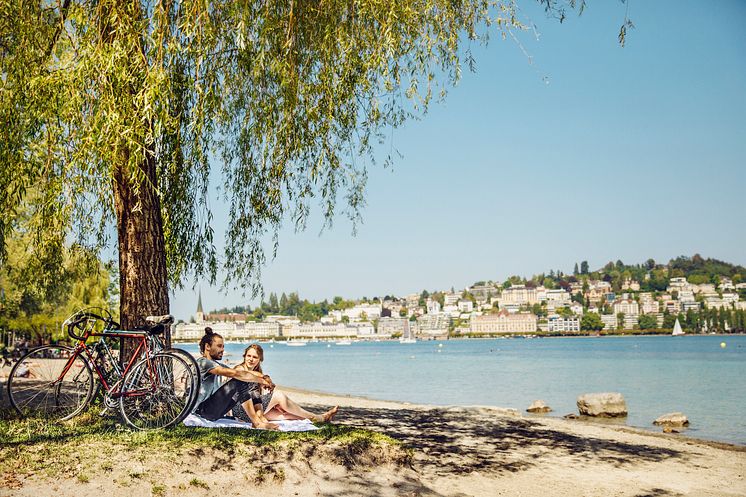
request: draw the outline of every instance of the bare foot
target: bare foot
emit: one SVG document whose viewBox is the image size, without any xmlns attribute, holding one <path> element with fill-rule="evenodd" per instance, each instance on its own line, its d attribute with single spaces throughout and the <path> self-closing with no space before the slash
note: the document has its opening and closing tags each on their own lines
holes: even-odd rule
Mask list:
<svg viewBox="0 0 746 497">
<path fill-rule="evenodd" d="M 339 408 L 339 406 L 334 406 L 333 408 L 326 412 L 322 415 L 322 421 L 327 422 L 328 422 L 332 421 L 334 417 L 337 413 Z"/>
<path fill-rule="evenodd" d="M 256 424 L 255 428 L 259 429 L 272 430 L 277 430 L 279 429 L 279 425 L 275 424 L 276 423 L 264 422 L 260 422 Z"/>
</svg>

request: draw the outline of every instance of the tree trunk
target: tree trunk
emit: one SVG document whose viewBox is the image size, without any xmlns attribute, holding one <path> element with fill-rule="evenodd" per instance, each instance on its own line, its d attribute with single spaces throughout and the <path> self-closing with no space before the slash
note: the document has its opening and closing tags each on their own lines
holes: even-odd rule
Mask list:
<svg viewBox="0 0 746 497">
<path fill-rule="evenodd" d="M 167 314 L 169 310 L 169 300 L 166 265 L 165 246 L 160 199 L 156 190 L 157 181 L 155 160 L 151 157 L 139 166 L 141 170 L 148 179 L 136 189 L 131 176 L 124 165 L 118 166 L 114 172 L 113 185 L 118 234 L 120 289 L 120 321 L 123 329 L 131 329 L 144 324 L 146 316 Z M 125 343 L 122 347 L 122 361 L 126 362 L 133 351 L 132 344 Z M 170 345 L 170 333 L 166 331 L 166 342 Z"/>
</svg>

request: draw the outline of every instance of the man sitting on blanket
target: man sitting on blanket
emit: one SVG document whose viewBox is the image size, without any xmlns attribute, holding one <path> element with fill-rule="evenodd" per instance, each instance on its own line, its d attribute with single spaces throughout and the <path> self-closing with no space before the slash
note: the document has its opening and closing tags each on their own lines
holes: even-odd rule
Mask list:
<svg viewBox="0 0 746 497">
<path fill-rule="evenodd" d="M 237 404 L 242 404 L 251 399 L 252 404 L 257 403 L 261 404 L 261 385 L 273 390 L 275 386 L 270 377 L 254 371 L 247 371 L 230 368 L 219 362 L 223 358 L 224 348 L 224 341 L 221 335 L 213 332 L 211 328 L 207 327 L 204 335 L 200 341 L 200 351 L 202 355 L 197 361 L 201 377 L 201 385 L 198 399 L 196 405 L 195 414 L 211 421 L 221 418 Z M 251 409 L 248 413 L 255 428 L 268 429 L 277 429 L 278 425 L 269 422 L 258 415 Z M 221 386 L 220 377 L 225 377 L 230 379 Z"/>
</svg>

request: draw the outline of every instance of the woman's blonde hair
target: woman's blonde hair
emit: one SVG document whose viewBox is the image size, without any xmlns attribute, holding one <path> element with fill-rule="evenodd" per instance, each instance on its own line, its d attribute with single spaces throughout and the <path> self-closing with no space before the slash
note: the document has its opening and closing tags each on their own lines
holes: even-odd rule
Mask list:
<svg viewBox="0 0 746 497">
<path fill-rule="evenodd" d="M 259 358 L 259 362 L 253 371 L 263 372 L 261 368 L 261 362 L 263 362 L 264 356 L 263 352 L 263 348 L 258 344 L 252 344 L 247 347 L 243 354 L 244 361 L 246 355 L 250 349 L 254 349 L 256 351 Z"/>
</svg>

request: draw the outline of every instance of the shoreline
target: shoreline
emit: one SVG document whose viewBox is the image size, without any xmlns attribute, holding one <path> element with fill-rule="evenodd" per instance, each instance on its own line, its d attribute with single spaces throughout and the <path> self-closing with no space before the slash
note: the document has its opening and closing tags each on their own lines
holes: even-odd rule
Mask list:
<svg viewBox="0 0 746 497">
<path fill-rule="evenodd" d="M 332 393 L 282 385 L 278 385 L 278 388 L 290 394 L 293 399 L 297 399 L 301 403 L 307 403 L 321 405 L 336 405 L 354 407 L 373 407 L 384 409 L 447 410 L 455 413 L 460 410 L 482 412 L 491 412 L 499 415 L 532 421 L 552 423 L 557 422 L 559 426 L 576 424 L 594 426 L 621 432 L 625 432 L 642 436 L 650 436 L 665 439 L 673 439 L 695 444 L 700 444 L 720 449 L 746 453 L 746 444 L 701 438 L 690 436 L 684 431 L 680 433 L 664 433 L 660 427 L 648 429 L 624 424 L 619 420 L 581 416 L 575 419 L 566 419 L 561 416 L 552 416 L 548 414 L 537 414 L 520 411 L 516 409 L 489 405 L 445 405 L 421 404 L 366 397 Z"/>
<path fill-rule="evenodd" d="M 678 434 L 669 434 L 587 420 L 571 420 L 534 415 L 492 406 L 437 406 L 377 400 L 291 388 L 282 387 L 298 402 L 320 409 L 333 405 L 341 405 L 336 423 L 378 431 L 399 440 L 415 450 L 413 467 L 428 491 L 411 495 L 459 496 L 508 495 L 534 496 L 549 493 L 558 496 L 683 496 L 746 496 L 746 446 L 698 439 Z"/>
<path fill-rule="evenodd" d="M 519 333 L 486 334 L 475 336 L 436 336 L 417 339 L 417 343 L 436 341 L 486 340 L 539 338 L 617 338 L 640 337 L 669 337 L 673 336 L 669 330 L 646 332 L 639 330 L 629 330 L 637 333 L 601 333 L 597 335 L 583 332 L 563 334 L 550 334 L 543 332 Z M 226 340 L 225 344 L 250 344 L 254 343 L 263 344 L 268 343 L 285 344 L 289 341 L 296 340 L 310 342 L 315 339 L 308 337 L 290 337 L 279 340 L 275 338 L 269 339 L 256 337 L 237 340 Z M 377 338 L 373 339 L 344 336 L 335 336 L 333 337 L 316 337 L 315 341 L 321 343 L 331 343 L 343 339 L 351 339 L 355 342 L 398 342 L 400 338 Z M 738 332 L 736 333 L 686 333 L 681 337 L 696 337 L 717 336 L 721 337 L 736 336 L 746 336 L 746 333 Z M 173 345 L 185 344 L 198 345 L 199 340 L 172 340 Z"/>
<path fill-rule="evenodd" d="M 243 430 L 209 430 L 194 428 L 196 434 L 212 433 L 215 441 L 234 439 L 230 456 L 218 441 L 184 449 L 184 439 L 167 437 L 157 442 L 141 444 L 131 451 L 113 447 L 107 436 L 86 439 L 86 451 L 98 456 L 84 465 L 61 474 L 45 474 L 43 458 L 38 471 L 6 475 L 0 482 L 0 495 L 34 497 L 54 491 L 58 495 L 130 497 L 185 495 L 189 496 L 232 495 L 246 484 L 266 497 L 291 495 L 305 497 L 354 495 L 360 497 L 479 497 L 497 495 L 576 497 L 649 497 L 746 497 L 746 447 L 607 424 L 530 415 L 491 406 L 436 406 L 365 398 L 280 386 L 292 399 L 316 413 L 335 405 L 341 406 L 333 425 L 392 437 L 399 445 L 372 443 L 369 435 L 362 444 L 308 438 L 299 432 L 272 448 L 257 445 L 254 438 L 241 439 Z M 18 446 L 31 455 L 52 448 L 33 444 Z M 13 446 L 0 444 L 0 450 L 14 451 Z M 254 432 L 257 437 L 274 436 L 268 432 Z M 125 437 L 142 438 L 135 431 Z"/>
</svg>

